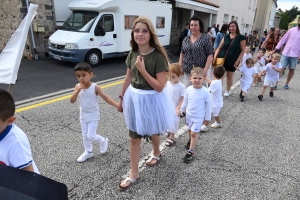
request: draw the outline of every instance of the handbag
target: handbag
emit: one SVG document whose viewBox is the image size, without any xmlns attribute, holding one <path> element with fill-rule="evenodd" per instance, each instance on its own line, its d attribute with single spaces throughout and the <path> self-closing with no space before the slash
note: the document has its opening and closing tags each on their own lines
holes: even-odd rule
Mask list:
<svg viewBox="0 0 300 200">
<path fill-rule="evenodd" d="M 212 66 L 215 68 L 215 67 L 219 66 L 223 66 L 225 62 L 226 57 L 231 46 L 235 38 L 234 38 L 230 44 L 229 48 L 228 48 L 224 57 L 225 58 L 216 58 Z"/>
</svg>

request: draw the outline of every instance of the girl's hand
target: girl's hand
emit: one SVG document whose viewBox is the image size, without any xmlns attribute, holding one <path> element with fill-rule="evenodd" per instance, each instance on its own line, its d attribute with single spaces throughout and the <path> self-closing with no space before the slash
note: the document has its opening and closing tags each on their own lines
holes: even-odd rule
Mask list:
<svg viewBox="0 0 300 200">
<path fill-rule="evenodd" d="M 137 57 L 136 63 L 135 61 L 135 64 L 137 68 L 140 72 L 144 70 L 145 68 L 144 57 L 140 55 Z"/>
<path fill-rule="evenodd" d="M 180 114 L 180 109 L 176 109 L 176 112 L 177 116 L 180 116 L 181 112 Z"/>
<path fill-rule="evenodd" d="M 122 100 L 118 102 L 118 104 L 117 108 L 119 112 L 123 112 L 122 104 Z"/>
</svg>

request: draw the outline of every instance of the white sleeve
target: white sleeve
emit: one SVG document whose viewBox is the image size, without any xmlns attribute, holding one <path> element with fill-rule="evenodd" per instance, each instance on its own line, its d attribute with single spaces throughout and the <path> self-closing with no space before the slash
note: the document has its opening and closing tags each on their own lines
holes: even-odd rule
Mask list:
<svg viewBox="0 0 300 200">
<path fill-rule="evenodd" d="M 184 96 L 185 92 L 185 90 L 186 90 L 184 85 L 182 84 L 181 83 L 180 91 L 180 95 L 181 97 Z"/>
<path fill-rule="evenodd" d="M 211 104 L 211 96 L 209 92 L 207 92 L 205 99 L 205 120 L 211 121 L 211 109 L 212 105 Z"/>
<path fill-rule="evenodd" d="M 183 102 L 181 106 L 180 111 L 181 113 L 186 111 L 188 99 L 188 93 L 187 95 L 188 91 L 189 90 L 185 90 Z"/>
<path fill-rule="evenodd" d="M 213 81 L 209 88 L 210 93 L 211 92 L 215 92 L 218 88 L 217 86 Z"/>
<path fill-rule="evenodd" d="M 31 153 L 30 145 L 28 140 L 28 138 L 26 142 L 23 138 L 23 140 L 19 140 L 14 142 L 10 146 L 9 155 L 10 165 L 15 168 L 22 169 L 32 164 L 33 160 Z"/>
</svg>

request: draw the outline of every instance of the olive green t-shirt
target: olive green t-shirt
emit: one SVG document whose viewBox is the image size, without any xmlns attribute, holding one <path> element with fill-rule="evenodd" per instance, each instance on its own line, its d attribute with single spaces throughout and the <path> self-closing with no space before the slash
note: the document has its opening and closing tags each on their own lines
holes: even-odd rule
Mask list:
<svg viewBox="0 0 300 200">
<path fill-rule="evenodd" d="M 127 67 L 131 69 L 132 75 L 131 85 L 135 88 L 145 90 L 153 90 L 153 89 L 139 71 L 136 67 L 135 64 L 137 57 L 137 56 L 141 55 L 139 54 L 138 50 L 133 50 L 131 51 L 130 51 L 125 62 L 127 66 Z M 149 55 L 144 55 L 145 68 L 148 73 L 153 77 L 156 78 L 156 74 L 161 72 L 168 71 L 168 67 L 167 62 L 163 55 L 161 54 L 155 49 L 155 50 L 148 54 Z"/>
</svg>

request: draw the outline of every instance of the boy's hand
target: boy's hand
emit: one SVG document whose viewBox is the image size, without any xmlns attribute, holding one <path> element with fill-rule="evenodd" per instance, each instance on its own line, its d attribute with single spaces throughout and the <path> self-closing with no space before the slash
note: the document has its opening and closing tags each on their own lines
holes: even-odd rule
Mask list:
<svg viewBox="0 0 300 200">
<path fill-rule="evenodd" d="M 141 71 L 145 69 L 144 57 L 140 55 L 137 57 L 137 59 L 135 63 L 136 66 L 139 71 Z"/>
<path fill-rule="evenodd" d="M 176 113 L 178 117 L 179 116 L 181 115 L 180 110 L 181 109 L 176 109 Z"/>
<path fill-rule="evenodd" d="M 76 86 L 76 90 L 79 91 L 77 92 L 82 91 L 80 90 L 85 88 L 85 85 L 81 83 L 80 84 Z"/>
</svg>

